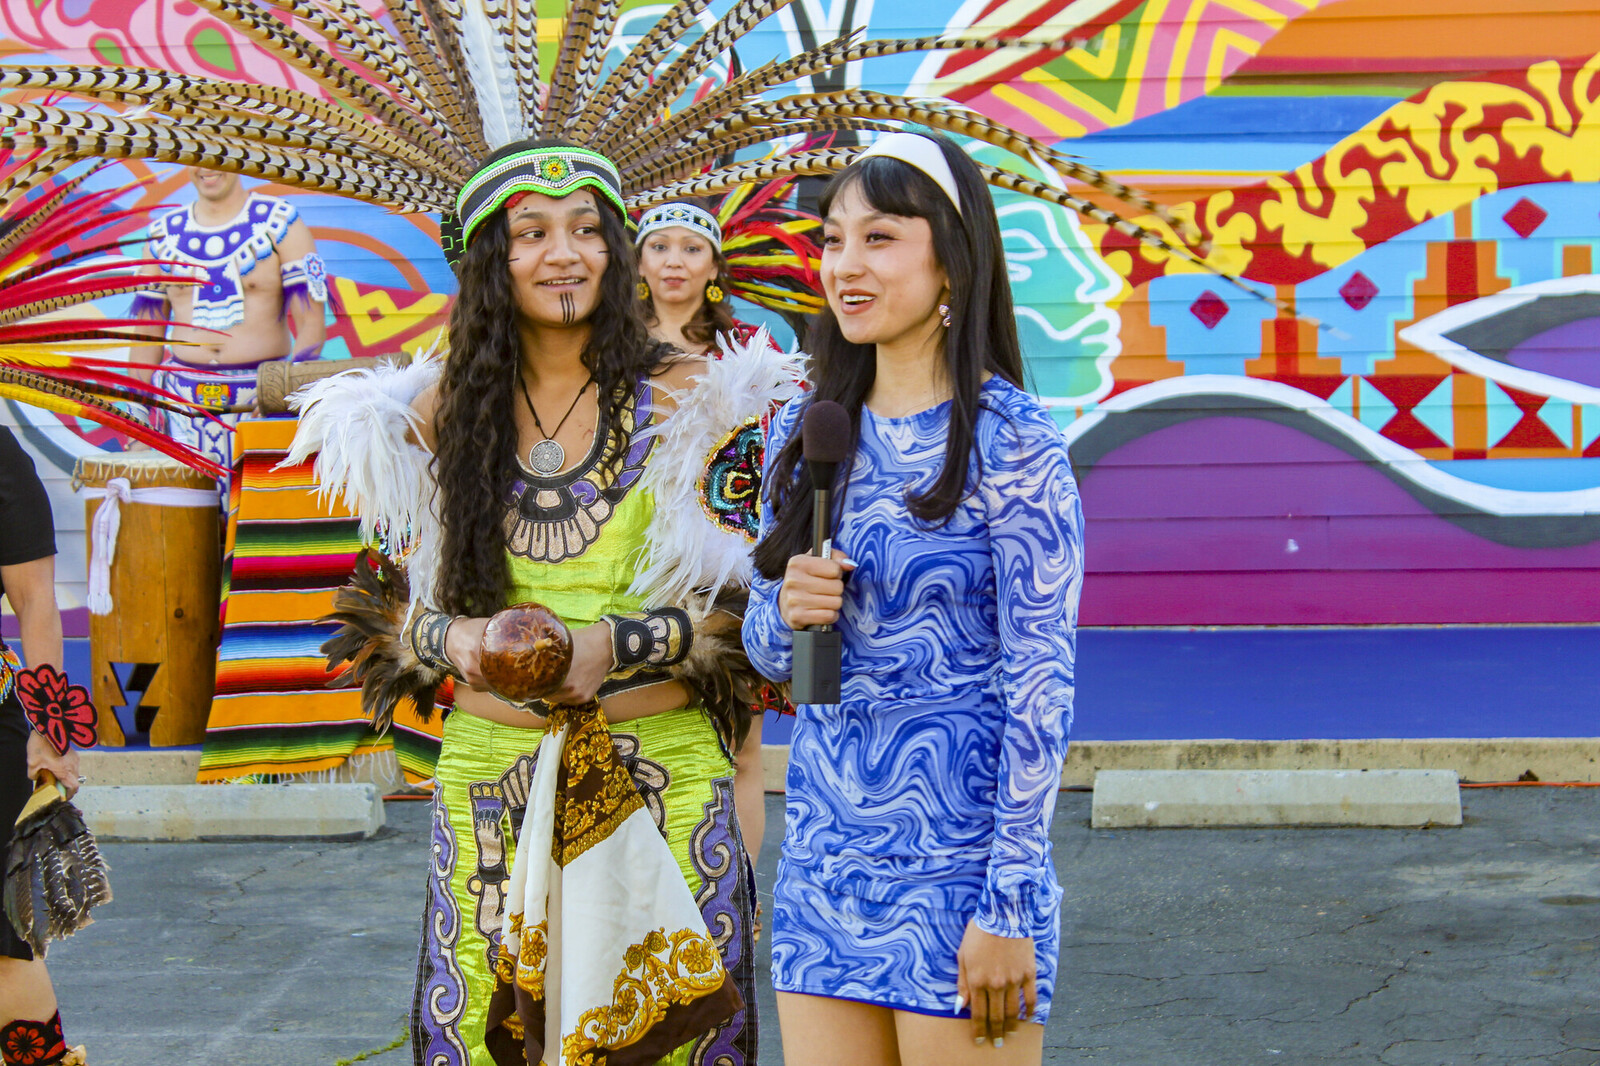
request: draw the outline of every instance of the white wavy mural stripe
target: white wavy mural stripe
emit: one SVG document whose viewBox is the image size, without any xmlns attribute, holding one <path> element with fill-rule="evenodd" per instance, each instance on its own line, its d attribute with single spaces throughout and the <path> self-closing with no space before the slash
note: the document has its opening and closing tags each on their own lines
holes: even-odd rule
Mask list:
<svg viewBox="0 0 1600 1066">
<path fill-rule="evenodd" d="M 1503 314 L 1545 296 L 1600 293 L 1600 275 L 1589 274 L 1547 280 L 1510 288 L 1454 306 L 1401 329 L 1398 334 L 1401 339 L 1431 353 L 1462 370 L 1520 390 L 1581 404 L 1600 405 L 1600 388 L 1517 366 L 1485 356 L 1450 339 L 1447 335 L 1462 328 Z"/>
<path fill-rule="evenodd" d="M 1165 400 L 1208 395 L 1235 396 L 1259 400 L 1281 408 L 1300 411 L 1343 436 L 1404 481 L 1487 513 L 1508 516 L 1590 515 L 1600 513 L 1600 487 L 1561 491 L 1524 491 L 1483 485 L 1449 474 L 1419 458 L 1415 452 L 1389 440 L 1347 414 L 1301 390 L 1275 382 L 1223 375 L 1191 375 L 1142 385 L 1105 402 L 1070 425 L 1063 433 L 1070 445 L 1113 415 L 1133 411 Z M 1231 414 L 1227 409 L 1217 409 L 1219 417 Z"/>
</svg>

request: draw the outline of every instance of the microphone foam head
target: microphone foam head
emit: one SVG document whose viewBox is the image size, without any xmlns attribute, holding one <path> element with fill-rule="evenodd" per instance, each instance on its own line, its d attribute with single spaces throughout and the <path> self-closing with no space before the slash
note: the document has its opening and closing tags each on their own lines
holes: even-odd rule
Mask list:
<svg viewBox="0 0 1600 1066">
<path fill-rule="evenodd" d="M 851 441 L 851 427 L 848 413 L 841 405 L 833 401 L 813 401 L 805 411 L 802 429 L 803 458 L 809 463 L 839 464 L 849 457 Z"/>
</svg>

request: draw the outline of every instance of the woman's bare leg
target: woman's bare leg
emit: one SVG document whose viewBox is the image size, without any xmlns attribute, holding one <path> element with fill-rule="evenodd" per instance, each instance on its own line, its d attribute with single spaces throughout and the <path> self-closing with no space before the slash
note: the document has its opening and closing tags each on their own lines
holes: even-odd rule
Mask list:
<svg viewBox="0 0 1600 1066">
<path fill-rule="evenodd" d="M 897 1048 L 894 1013 L 886 1008 L 845 1000 L 780 991 L 776 993 L 785 1062 L 805 1066 L 900 1066 L 901 1061 Z"/>
<path fill-rule="evenodd" d="M 744 843 L 753 865 L 758 861 L 763 840 L 766 821 L 764 779 L 762 759 L 762 718 L 756 716 L 751 722 L 748 735 L 735 757 L 734 797 L 736 810 Z"/>
<path fill-rule="evenodd" d="M 989 1043 L 975 1044 L 972 1032 L 972 1023 L 966 1018 L 943 1018 L 895 1010 L 893 1017 L 900 1059 L 903 1066 L 1038 1066 L 1042 1061 L 1044 1026 L 1034 1023 L 1025 1023 L 1005 1038 L 1003 1048 L 996 1048 Z"/>
</svg>

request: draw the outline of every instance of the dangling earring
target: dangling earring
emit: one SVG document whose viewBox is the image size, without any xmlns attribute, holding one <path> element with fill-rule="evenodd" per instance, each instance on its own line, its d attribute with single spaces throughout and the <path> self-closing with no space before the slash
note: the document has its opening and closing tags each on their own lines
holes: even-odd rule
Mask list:
<svg viewBox="0 0 1600 1066">
<path fill-rule="evenodd" d="M 714 282 L 708 284 L 705 290 L 705 297 L 708 302 L 713 303 L 721 303 L 725 298 L 725 292 Z"/>
<path fill-rule="evenodd" d="M 642 301 L 649 300 L 651 296 L 651 290 L 647 281 L 642 279 L 637 282 L 636 289 L 637 298 Z"/>
<path fill-rule="evenodd" d="M 949 304 L 941 303 L 938 306 L 938 311 L 940 315 L 941 323 L 944 327 L 949 328 L 952 323 Z"/>
</svg>

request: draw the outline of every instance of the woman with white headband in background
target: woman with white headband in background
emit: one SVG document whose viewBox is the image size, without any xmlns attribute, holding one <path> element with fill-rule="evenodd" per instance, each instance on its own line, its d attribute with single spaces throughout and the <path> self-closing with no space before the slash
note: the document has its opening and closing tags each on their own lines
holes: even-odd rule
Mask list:
<svg viewBox="0 0 1600 1066">
<path fill-rule="evenodd" d="M 640 278 L 638 292 L 651 336 L 693 356 L 713 353 L 719 336 L 747 337 L 754 329 L 735 321 L 728 296 L 732 286 L 721 247 L 722 235 L 718 218 L 696 201 L 674 201 L 650 209 L 640 218 L 636 240 Z M 761 714 L 752 716 L 748 734 L 736 755 L 735 805 L 747 850 L 753 862 L 760 852 L 765 820 L 761 757 Z"/>
<path fill-rule="evenodd" d="M 752 662 L 769 678 L 790 675 L 795 629 L 834 623 L 843 637 L 843 681 L 838 706 L 800 705 L 790 749 L 785 834 L 771 921 L 772 969 L 787 1060 L 822 1065 L 1040 1063 L 1058 956 L 1061 896 L 1048 837 L 1071 719 L 1077 606 L 1082 574 L 1081 511 L 1065 443 L 1051 415 L 1021 387 L 1023 369 L 995 209 L 976 165 L 949 139 L 897 132 L 883 137 L 828 185 L 819 202 L 824 219 L 822 278 L 828 306 L 809 337 L 813 390 L 778 414 L 769 440 L 757 571 L 743 633 Z M 831 559 L 811 556 L 813 485 L 801 455 L 801 422 L 817 401 L 835 401 L 849 414 L 854 458 L 839 465 L 833 497 L 839 499 Z"/>
<path fill-rule="evenodd" d="M 820 251 L 809 234 L 821 226 L 818 218 L 781 204 L 791 191 L 792 181 L 780 180 L 760 186 L 741 186 L 716 204 L 700 200 L 676 200 L 654 206 L 640 215 L 635 239 L 640 277 L 638 293 L 651 336 L 689 354 L 720 357 L 721 347 L 751 341 L 758 328 L 734 317 L 733 295 L 796 320 L 823 307 L 816 270 Z M 736 754 L 735 806 L 751 862 L 760 855 L 765 823 L 764 788 L 761 759 L 762 713 L 752 715 L 748 735 Z M 772 706 L 783 703 L 773 695 Z M 733 255 L 725 254 L 725 240 Z"/>
</svg>

